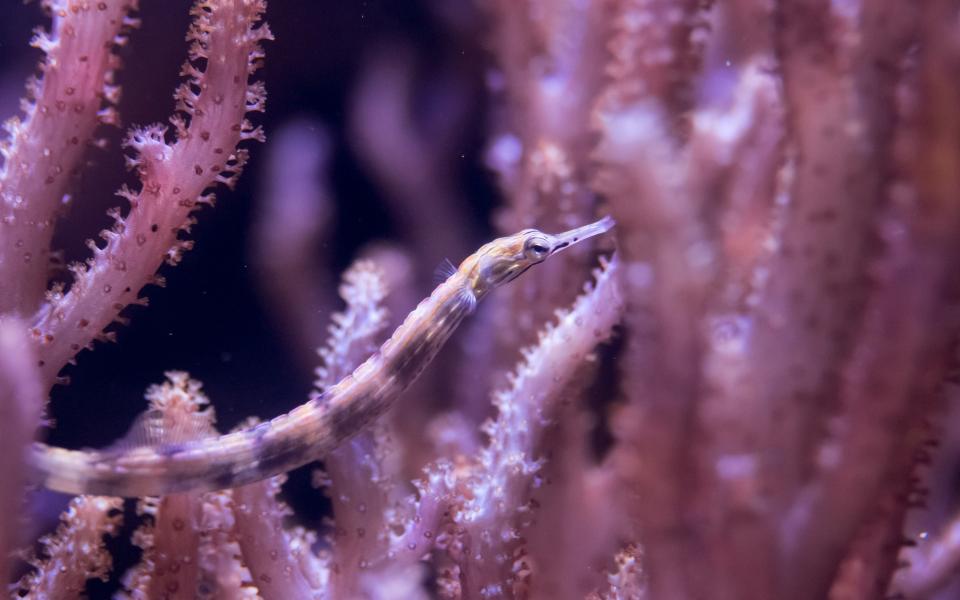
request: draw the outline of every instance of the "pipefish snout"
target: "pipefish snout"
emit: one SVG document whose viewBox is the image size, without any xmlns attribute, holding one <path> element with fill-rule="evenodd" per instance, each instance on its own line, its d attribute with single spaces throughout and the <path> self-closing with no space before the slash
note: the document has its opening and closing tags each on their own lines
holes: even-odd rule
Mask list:
<svg viewBox="0 0 960 600">
<path fill-rule="evenodd" d="M 359 367 L 321 395 L 278 417 L 250 428 L 219 436 L 184 439 L 183 431 L 164 435 L 157 411 L 149 411 L 137 421 L 129 439 L 104 450 L 71 450 L 35 443 L 29 460 L 36 480 L 50 489 L 68 493 L 134 497 L 163 495 L 193 490 L 202 491 L 234 487 L 275 476 L 317 459 L 350 438 L 391 407 L 396 398 L 418 377 L 462 321 L 488 293 L 569 247 L 606 232 L 614 226 L 613 218 L 605 217 L 593 223 L 554 235 L 531 229 L 491 241 L 470 256 L 413 311 L 383 345 Z M 148 429 L 149 439 L 142 435 Z"/>
</svg>

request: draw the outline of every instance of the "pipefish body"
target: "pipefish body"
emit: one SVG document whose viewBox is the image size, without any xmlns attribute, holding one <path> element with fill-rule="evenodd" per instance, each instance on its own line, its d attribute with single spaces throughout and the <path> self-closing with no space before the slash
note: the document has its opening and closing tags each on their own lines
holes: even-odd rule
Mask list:
<svg viewBox="0 0 960 600">
<path fill-rule="evenodd" d="M 615 222 L 608 216 L 596 222 L 554 236 L 531 229 L 487 243 L 470 256 L 407 317 L 390 338 L 366 361 L 323 394 L 272 420 L 226 435 L 180 441 L 168 439 L 145 445 L 121 445 L 101 450 L 69 450 L 35 442 L 30 455 L 30 464 L 35 480 L 49 489 L 67 493 L 133 497 L 162 495 L 187 491 L 206 491 L 240 486 L 280 474 L 322 457 L 384 413 L 428 365 L 460 323 L 489 292 L 521 275 L 524 271 L 572 245 L 610 230 Z"/>
</svg>

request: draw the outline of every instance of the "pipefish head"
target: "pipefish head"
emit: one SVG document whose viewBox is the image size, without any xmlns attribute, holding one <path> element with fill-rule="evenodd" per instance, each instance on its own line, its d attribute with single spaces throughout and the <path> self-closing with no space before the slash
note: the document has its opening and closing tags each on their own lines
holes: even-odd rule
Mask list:
<svg viewBox="0 0 960 600">
<path fill-rule="evenodd" d="M 609 231 L 616 223 L 611 217 L 607 216 L 593 223 L 558 234 L 551 235 L 535 229 L 527 229 L 513 235 L 497 239 L 483 246 L 461 264 L 459 271 L 467 277 L 475 297 L 479 299 L 494 289 L 511 281 L 533 266 L 582 241 Z"/>
</svg>

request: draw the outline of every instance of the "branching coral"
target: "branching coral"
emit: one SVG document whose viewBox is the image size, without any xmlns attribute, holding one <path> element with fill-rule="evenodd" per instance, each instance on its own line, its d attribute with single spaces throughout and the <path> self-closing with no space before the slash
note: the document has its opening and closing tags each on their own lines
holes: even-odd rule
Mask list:
<svg viewBox="0 0 960 600">
<path fill-rule="evenodd" d="M 103 247 L 92 246 L 94 256 L 87 265 L 72 265 L 75 278 L 67 293 L 55 287 L 36 317 L 32 333 L 40 344 L 38 352 L 46 380 L 51 383 L 55 375 L 78 350 L 87 346 L 98 336 L 111 337 L 102 331 L 130 304 L 142 303 L 136 297 L 143 286 L 158 282 L 155 273 L 163 261 L 174 265 L 193 242 L 179 239 L 180 231 L 188 231 L 193 223 L 191 213 L 201 205 L 213 203 L 213 196 L 203 192 L 219 182 L 232 186 L 246 160 L 247 152 L 236 147 L 241 140 L 262 139 L 262 132 L 244 119 L 247 113 L 264 109 L 265 91 L 260 83 L 245 84 L 263 57 L 258 42 L 271 37 L 267 27 L 254 27 L 264 9 L 262 2 L 214 2 L 195 5 L 193 25 L 188 33 L 191 57 L 182 70 L 189 78 L 176 92 L 177 112 L 170 120 L 176 137 L 172 144 L 166 141 L 167 128 L 158 124 L 131 131 L 125 144 L 136 153 L 127 163 L 140 177 L 140 190 L 123 189 L 118 193 L 131 204 L 127 215 L 114 211 L 115 225 L 101 234 L 107 244 Z M 193 63 L 203 61 L 203 69 Z"/>
<path fill-rule="evenodd" d="M 4 401 L 0 406 L 0 417 L 5 425 L 0 448 L 0 454 L 3 458 L 0 464 L 0 481 L 4 490 L 9 491 L 0 500 L 0 551 L 6 552 L 23 542 L 18 534 L 20 527 L 17 508 L 21 500 L 20 494 L 26 481 L 23 457 L 30 441 L 30 433 L 38 422 L 42 396 L 33 354 L 22 321 L 11 319 L 0 323 L 0 397 Z M 5 561 L 3 567 L 3 577 L 9 577 Z"/>
<path fill-rule="evenodd" d="M 79 168 L 84 148 L 93 141 L 94 130 L 98 123 L 116 123 L 117 115 L 113 105 L 119 100 L 119 88 L 113 85 L 113 72 L 120 65 L 113 48 L 126 43 L 125 33 L 137 23 L 128 14 L 136 8 L 136 1 L 75 2 L 50 0 L 44 7 L 54 16 L 51 32 L 38 31 L 31 43 L 45 53 L 39 77 L 28 82 L 23 118 L 15 117 L 4 123 L 7 137 L 2 146 L 4 161 L 0 177 L 3 202 L 4 235 L 0 279 L 9 283 L 3 287 L 0 312 L 29 315 L 38 308 L 46 287 L 51 258 L 50 246 L 56 217 L 69 197 L 69 178 Z"/>
<path fill-rule="evenodd" d="M 40 539 L 44 556 L 36 558 L 31 564 L 35 570 L 20 580 L 17 597 L 34 598 L 74 598 L 83 593 L 88 578 L 106 579 L 111 569 L 112 559 L 103 542 L 104 535 L 115 535 L 120 523 L 122 499 L 91 496 L 79 496 L 74 498 L 62 516 L 62 523 L 55 533 Z"/>
<path fill-rule="evenodd" d="M 360 432 L 350 428 L 313 477 L 333 505 L 323 528 L 307 528 L 283 499 L 286 476 L 207 493 L 191 491 L 124 504 L 116 498 L 73 498 L 58 529 L 29 553 L 16 594 L 27 597 L 76 597 L 92 578 L 112 578 L 122 597 L 333 598 L 846 599 L 931 596 L 954 576 L 960 563 L 947 466 L 930 485 L 922 469 L 941 440 L 956 453 L 957 426 L 939 424 L 955 366 L 960 216 L 960 50 L 956 0 L 932 0 L 920 7 L 889 1 L 481 0 L 491 93 L 487 161 L 497 178 L 504 205 L 494 220 L 504 234 L 528 227 L 557 232 L 610 213 L 617 219 L 616 244 L 574 248 L 493 295 L 492 305 L 394 409 Z M 46 54 L 19 118 L 8 121 L 0 183 L 0 478 L 6 491 L 24 488 L 30 433 L 42 423 L 45 396 L 67 363 L 98 339 L 111 338 L 124 310 L 193 244 L 183 237 L 219 182 L 232 186 L 248 157 L 242 141 L 264 139 L 247 115 L 264 109 L 264 88 L 250 80 L 263 58 L 260 42 L 271 38 L 261 0 L 197 0 L 173 125 L 134 128 L 125 141 L 138 185 L 120 191 L 131 207 L 110 212 L 114 222 L 67 286 L 51 278 L 53 228 L 99 123 L 116 123 L 118 54 L 136 20 L 128 1 L 47 0 L 54 26 L 33 41 Z M 415 55 L 405 49 L 375 53 L 348 110 L 352 147 L 382 186 L 406 247 L 367 250 L 346 270 L 326 344 L 320 338 L 333 299 L 331 259 L 315 254 L 336 223 L 335 188 L 323 181 L 339 138 L 321 139 L 314 121 L 292 120 L 273 148 L 253 247 L 263 291 L 302 364 L 321 346 L 312 405 L 320 406 L 412 308 L 424 257 L 465 252 L 476 236 L 456 205 L 456 123 L 466 121 L 464 88 L 427 104 Z M 147 392 L 148 410 L 118 447 L 184 444 L 217 436 L 214 413 L 199 383 L 180 371 Z M 19 491 L 9 491 L 0 508 L 0 551 L 20 547 Z M 126 573 L 113 572 L 110 555 L 126 514 L 136 552 Z M 913 541 L 907 513 L 931 502 L 938 507 Z M 451 112 L 423 117 L 432 105 Z"/>
</svg>

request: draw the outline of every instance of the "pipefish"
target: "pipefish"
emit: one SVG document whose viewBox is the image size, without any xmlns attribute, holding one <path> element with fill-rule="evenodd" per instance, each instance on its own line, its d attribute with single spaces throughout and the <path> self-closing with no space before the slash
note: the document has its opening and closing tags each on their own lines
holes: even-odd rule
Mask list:
<svg viewBox="0 0 960 600">
<path fill-rule="evenodd" d="M 282 415 L 249 428 L 224 435 L 190 439 L 160 438 L 150 443 L 120 444 L 101 450 L 70 450 L 35 442 L 28 457 L 34 480 L 52 490 L 68 493 L 132 497 L 157 496 L 186 491 L 207 491 L 240 486 L 280 474 L 322 457 L 369 424 L 391 407 L 396 398 L 422 373 L 460 323 L 493 290 L 519 277 L 529 268 L 582 241 L 610 230 L 614 225 L 613 218 L 606 217 L 598 221 L 554 236 L 531 228 L 487 243 L 466 259 L 404 321 L 383 345 L 355 370 L 319 396 Z"/>
</svg>

